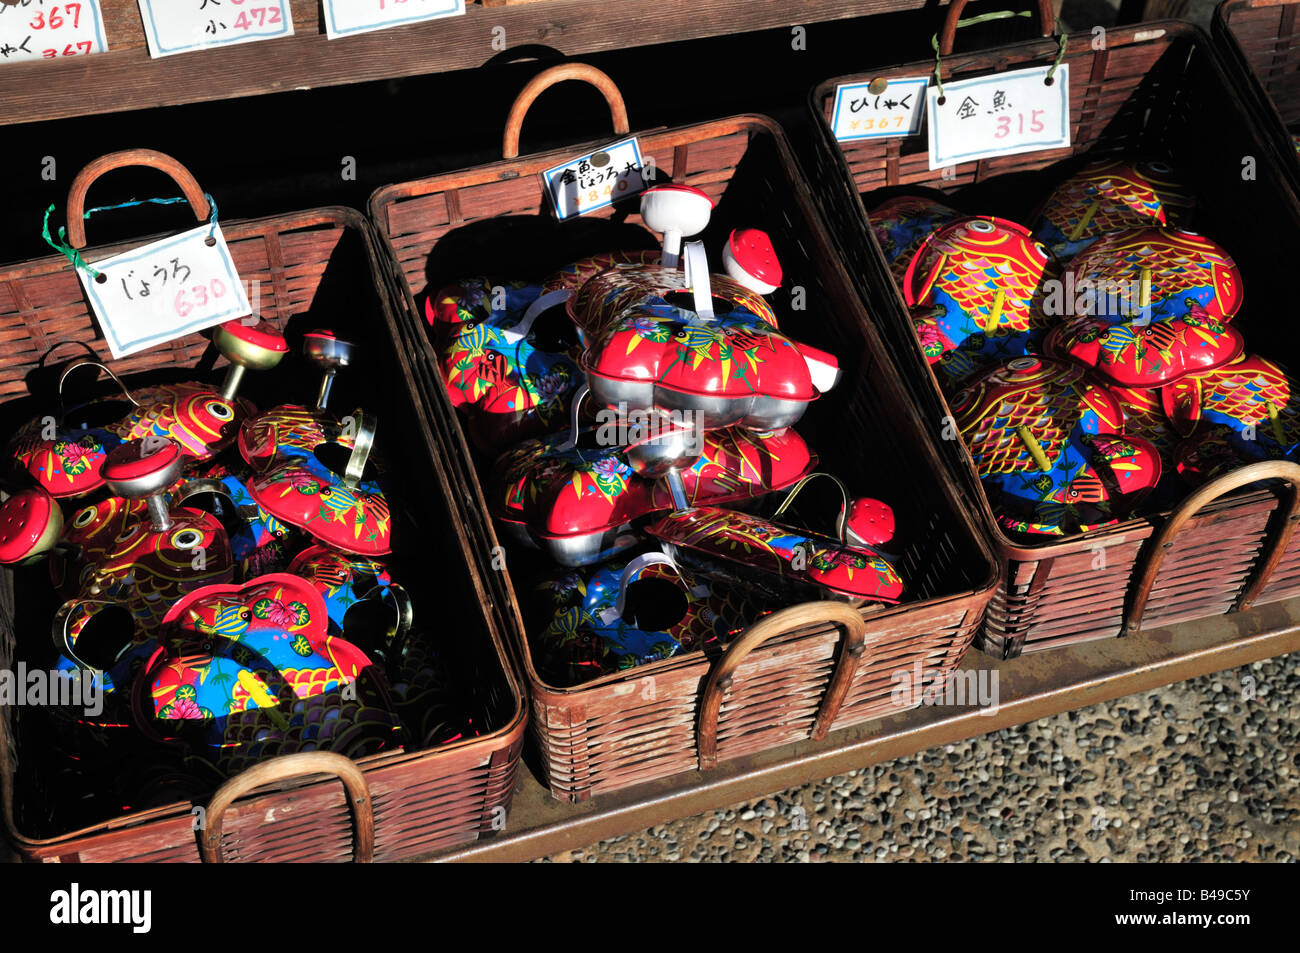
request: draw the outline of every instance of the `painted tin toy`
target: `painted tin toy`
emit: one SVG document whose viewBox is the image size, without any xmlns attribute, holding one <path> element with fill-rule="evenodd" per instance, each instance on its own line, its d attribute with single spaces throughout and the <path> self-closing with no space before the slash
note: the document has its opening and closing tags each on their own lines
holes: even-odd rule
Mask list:
<svg viewBox="0 0 1300 953">
<path fill-rule="evenodd" d="M 176 736 L 230 771 L 262 758 L 295 750 L 333 750 L 355 755 L 399 742 L 398 725 L 384 697 L 378 706 L 359 695 L 362 674 L 371 664 L 365 654 L 350 643 L 329 633 L 325 605 L 319 593 L 305 578 L 274 573 L 239 586 L 210 586 L 179 601 L 166 616 L 166 633 L 134 690 L 137 718 L 145 732 Z"/>
<path fill-rule="evenodd" d="M 400 657 L 402 645 L 413 621 L 413 606 L 405 590 L 393 581 L 387 567 L 380 561 L 339 552 L 317 544 L 303 550 L 294 557 L 286 571 L 307 580 L 323 598 L 332 635 L 342 636 L 363 649 L 372 645 L 391 658 Z M 379 638 L 366 638 L 349 630 L 345 623 L 349 613 L 356 605 L 372 601 L 382 602 L 392 608 L 391 623 Z"/>
<path fill-rule="evenodd" d="M 930 235 L 963 215 L 930 195 L 898 195 L 881 203 L 868 211 L 870 227 L 884 255 L 896 284 L 902 287 L 904 277 L 914 255 Z"/>
<path fill-rule="evenodd" d="M 115 500 L 81 509 L 66 526 L 65 542 L 75 548 L 69 566 L 62 572 L 76 593 L 58 609 L 53 626 L 56 647 L 73 665 L 97 676 L 113 671 L 118 677 L 138 660 L 148 640 L 157 633 L 169 608 L 185 594 L 212 584 L 230 582 L 235 571 L 226 531 L 212 514 L 181 506 L 168 506 L 164 491 L 176 483 L 183 457 L 178 445 L 163 437 L 155 441 L 127 441 L 111 451 L 101 469 Z M 104 609 L 117 606 L 129 613 L 128 629 L 115 637 L 121 644 L 110 665 L 84 658 L 77 644 Z M 111 676 L 104 684 L 111 691 L 115 682 Z"/>
<path fill-rule="evenodd" d="M 954 397 L 951 404 L 959 431 L 970 450 L 1000 525 L 1007 529 L 1028 534 L 1066 535 L 1110 524 L 1132 510 L 1159 481 L 1161 470 L 1160 454 L 1149 442 L 1124 434 L 1122 409 L 1106 388 L 1089 380 L 1082 367 L 1027 356 L 990 371 Z"/>
<path fill-rule="evenodd" d="M 1033 230 L 1034 237 L 1043 242 L 1059 258 L 1069 258 L 1089 247 L 1101 237 L 1118 231 L 1149 226 L 1180 226 L 1191 211 L 1193 198 L 1171 165 L 1158 160 L 1133 162 L 1109 159 L 1090 163 L 1061 184 L 1045 202 Z"/>
<path fill-rule="evenodd" d="M 628 448 L 612 442 L 604 427 L 581 434 L 576 444 L 567 433 L 524 443 L 501 457 L 494 467 L 490 498 L 494 516 L 513 529 L 516 538 L 532 540 L 563 566 L 579 566 L 598 562 L 643 540 L 631 525 L 642 517 L 674 508 L 671 495 L 664 482 L 639 474 L 628 459 Z M 791 428 L 779 434 L 759 434 L 737 427 L 704 433 L 698 458 L 680 472 L 688 503 L 728 503 L 751 499 L 794 484 L 810 470 L 816 460 L 801 437 Z"/>
<path fill-rule="evenodd" d="M 901 602 L 906 586 L 890 558 L 862 538 L 871 535 L 868 516 L 884 511 L 863 500 L 850 502 L 844 485 L 836 478 L 843 497 L 838 540 L 776 522 L 811 478 L 830 474 L 813 474 L 798 481 L 771 519 L 712 506 L 699 506 L 671 512 L 646 530 L 683 564 L 705 573 L 752 585 L 780 599 L 835 598 L 857 603 L 892 605 Z M 849 540 L 849 522 L 854 523 L 856 540 Z"/>
<path fill-rule="evenodd" d="M 1176 430 L 1189 439 L 1180 444 L 1177 452 L 1179 473 L 1194 485 L 1235 466 L 1266 459 L 1296 459 L 1300 450 L 1300 409 L 1296 407 L 1294 383 L 1278 365 L 1256 355 L 1248 355 L 1208 372 L 1191 375 L 1160 391 L 1163 407 Z"/>
<path fill-rule="evenodd" d="M 1117 324 L 1091 317 L 1077 318 L 1052 330 L 1044 342 L 1044 351 L 1052 357 L 1071 361 L 1094 370 L 1110 385 L 1135 388 L 1155 388 L 1170 385 L 1188 375 L 1211 370 L 1238 358 L 1246 347 L 1239 331 L 1212 318 L 1186 314 L 1147 323 L 1133 320 Z"/>
<path fill-rule="evenodd" d="M 581 352 L 575 332 L 571 346 L 542 344 L 532 326 L 547 303 L 558 304 L 562 297 L 544 298 L 541 284 L 495 283 L 483 277 L 463 281 L 432 296 L 426 306 L 428 318 L 435 328 L 440 367 L 452 404 L 467 417 L 469 431 L 479 449 L 491 452 L 553 428 L 564 415 L 574 392 L 584 381 L 577 362 Z"/>
<path fill-rule="evenodd" d="M 248 484 L 252 499 L 274 519 L 303 530 L 321 542 L 345 552 L 367 556 L 378 556 L 391 552 L 391 514 L 382 490 L 375 481 L 337 473 L 314 455 L 286 456 L 278 463 L 255 475 Z"/>
<path fill-rule="evenodd" d="M 1025 227 L 993 217 L 968 217 L 953 220 L 926 239 L 912 258 L 903 276 L 903 298 L 912 311 L 913 323 L 924 354 L 936 368 L 946 386 L 957 386 L 987 366 L 1025 355 L 1040 341 L 1049 323 L 1043 311 L 1044 284 L 1057 273 L 1044 245 L 1034 241 Z"/>
<path fill-rule="evenodd" d="M 778 431 L 796 423 L 810 402 L 838 381 L 838 365 L 831 355 L 793 342 L 776 331 L 768 318 L 735 302 L 757 298 L 762 313 L 771 313 L 763 298 L 727 279 L 698 270 L 693 285 L 679 272 L 662 269 L 644 272 L 637 281 L 627 282 L 621 273 L 608 294 L 593 298 L 594 314 L 583 325 L 589 341 L 582 365 L 593 395 L 604 407 L 626 411 L 647 408 L 690 414 L 693 425 L 703 430 L 736 425 L 762 431 Z M 611 271 L 594 277 L 584 288 L 605 282 Z"/>
<path fill-rule="evenodd" d="M 1090 316 L 1106 323 L 1154 323 L 1183 318 L 1194 326 L 1213 323 L 1228 324 L 1241 306 L 1244 291 L 1239 268 L 1218 244 L 1196 233 L 1173 228 L 1146 227 L 1119 232 L 1102 237 L 1071 261 L 1064 281 L 1074 314 Z"/>
<path fill-rule="evenodd" d="M 538 669 L 547 680 L 566 686 L 722 643 L 757 619 L 767 608 L 738 589 L 715 584 L 679 568 L 665 554 L 652 552 L 635 558 L 557 575 L 537 585 L 542 616 L 551 615 L 531 640 Z"/>
</svg>

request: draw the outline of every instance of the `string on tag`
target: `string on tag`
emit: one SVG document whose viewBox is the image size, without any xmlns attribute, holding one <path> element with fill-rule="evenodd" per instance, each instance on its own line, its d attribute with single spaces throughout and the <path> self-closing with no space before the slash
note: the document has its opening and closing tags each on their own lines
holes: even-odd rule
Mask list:
<svg viewBox="0 0 1300 953">
<path fill-rule="evenodd" d="M 985 22 L 1011 18 L 1032 17 L 1033 12 L 1004 10 L 991 12 L 958 20 L 956 28 L 978 25 Z M 935 53 L 934 81 L 938 95 L 938 104 L 943 105 L 945 101 L 941 76 L 941 65 L 942 57 L 940 52 L 939 35 L 935 33 L 932 37 L 932 47 Z M 1058 55 L 1047 76 L 1047 85 L 1051 85 L 1053 76 L 1064 57 L 1067 34 L 1061 34 L 1059 38 L 1059 48 Z"/>
<path fill-rule="evenodd" d="M 101 273 L 85 262 L 78 249 L 72 248 L 66 241 L 66 227 L 59 226 L 57 240 L 51 236 L 49 220 L 56 207 L 53 203 L 46 210 L 43 223 L 42 236 L 46 243 L 69 260 L 76 269 L 86 273 L 93 279 L 97 280 Z M 84 211 L 83 218 L 88 220 L 93 214 L 140 206 L 147 204 L 166 205 L 187 203 L 188 199 L 181 197 L 172 198 L 150 198 L 142 200 L 132 199 L 122 203 L 92 208 Z M 211 195 L 205 192 L 204 194 L 210 206 L 210 214 L 208 222 L 211 226 L 210 241 L 214 239 L 218 220 L 217 204 Z"/>
</svg>

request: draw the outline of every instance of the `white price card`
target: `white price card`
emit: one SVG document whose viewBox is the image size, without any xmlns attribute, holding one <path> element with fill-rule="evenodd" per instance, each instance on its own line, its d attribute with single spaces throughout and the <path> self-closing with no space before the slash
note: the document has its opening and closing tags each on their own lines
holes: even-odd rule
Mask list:
<svg viewBox="0 0 1300 953">
<path fill-rule="evenodd" d="M 324 0 L 323 5 L 327 36 L 331 39 L 423 21 L 465 14 L 465 0 Z"/>
<path fill-rule="evenodd" d="M 138 0 L 150 53 L 155 58 L 210 48 L 270 39 L 294 34 L 289 0 Z"/>
<path fill-rule="evenodd" d="M 929 162 L 931 171 L 984 158 L 1066 147 L 1070 146 L 1069 65 L 1062 62 L 1056 69 L 1048 84 L 1049 67 L 1016 70 L 962 81 L 947 82 L 943 86 L 944 103 L 940 106 L 938 88 L 931 86 L 926 97 L 929 114 Z"/>
<path fill-rule="evenodd" d="M 0 64 L 28 60 L 47 59 L 107 52 L 108 48 L 99 0 L 79 0 L 75 2 L 53 2 L 49 0 L 19 0 L 15 3 L 6 3 L 0 0 Z"/>
<path fill-rule="evenodd" d="M 91 264 L 98 277 L 78 269 L 89 300 L 114 358 L 119 358 L 251 313 L 250 303 L 218 224 L 204 224 L 194 229 Z"/>
<path fill-rule="evenodd" d="M 546 170 L 542 175 L 559 220 L 585 214 L 641 192 L 648 186 L 644 176 L 644 165 L 636 137 L 617 143 Z"/>
<path fill-rule="evenodd" d="M 843 84 L 837 87 L 831 124 L 835 138 L 839 141 L 851 141 L 874 138 L 911 135 L 919 131 L 925 103 L 925 91 L 929 77 L 915 77 L 890 80 L 878 79 L 867 82 Z"/>
</svg>

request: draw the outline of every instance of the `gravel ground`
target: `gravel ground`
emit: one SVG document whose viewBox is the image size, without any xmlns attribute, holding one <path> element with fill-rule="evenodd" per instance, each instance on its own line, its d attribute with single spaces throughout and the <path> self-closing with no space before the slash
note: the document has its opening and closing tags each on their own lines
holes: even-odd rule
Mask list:
<svg viewBox="0 0 1300 953">
<path fill-rule="evenodd" d="M 694 817 L 545 858 L 541 862 L 677 861 L 786 862 L 889 860 L 1028 861 L 1295 861 L 1300 855 L 1300 657 L 1298 653 L 1011 728 Z"/>
</svg>

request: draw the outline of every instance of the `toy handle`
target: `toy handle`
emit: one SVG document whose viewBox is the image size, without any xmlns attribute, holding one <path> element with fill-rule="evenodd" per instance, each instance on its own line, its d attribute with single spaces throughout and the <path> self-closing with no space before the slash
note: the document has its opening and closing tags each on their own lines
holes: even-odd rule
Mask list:
<svg viewBox="0 0 1300 953">
<path fill-rule="evenodd" d="M 799 604 L 773 613 L 747 628 L 728 648 L 711 670 L 701 702 L 697 732 L 700 770 L 714 769 L 718 763 L 718 725 L 723 697 L 732 684 L 734 673 L 749 654 L 770 639 L 788 634 L 793 630 L 820 624 L 830 624 L 842 627 L 846 631 L 841 651 L 825 694 L 819 706 L 811 737 L 814 741 L 824 738 L 839 712 L 866 647 L 866 623 L 860 611 L 840 602 L 824 601 Z"/>
<path fill-rule="evenodd" d="M 127 387 L 115 373 L 103 363 L 93 360 L 80 360 L 69 365 L 60 376 L 58 384 L 58 395 L 60 415 L 62 417 L 63 407 L 63 389 L 66 379 L 73 371 L 86 366 L 93 366 L 107 373 L 113 381 L 117 384 L 128 401 L 137 408 L 139 404 L 134 398 Z"/>
<path fill-rule="evenodd" d="M 604 72 L 583 63 L 569 63 L 548 68 L 531 80 L 519 94 L 512 106 L 506 122 L 503 146 L 503 159 L 513 159 L 519 156 L 519 139 L 523 121 L 530 107 L 540 94 L 552 86 L 567 80 L 579 80 L 594 86 L 604 97 L 609 106 L 615 134 L 621 136 L 627 134 L 630 130 L 626 107 L 622 96 L 613 80 Z"/>
<path fill-rule="evenodd" d="M 391 583 L 386 587 L 374 587 L 361 596 L 359 602 L 376 598 L 383 602 L 391 601 L 397 621 L 393 636 L 389 642 L 389 658 L 395 661 L 400 660 L 406 638 L 413 624 L 414 608 L 413 602 L 404 588 L 397 583 Z"/>
<path fill-rule="evenodd" d="M 360 863 L 370 863 L 373 859 L 375 837 L 372 799 L 364 774 L 354 762 L 336 752 L 311 751 L 280 756 L 249 768 L 223 784 L 213 795 L 206 808 L 200 842 L 200 855 L 205 863 L 222 863 L 221 841 L 224 813 L 236 800 L 265 785 L 310 777 L 316 775 L 332 775 L 342 783 L 355 828 L 354 847 L 354 861 Z"/>
<path fill-rule="evenodd" d="M 953 0 L 948 5 L 945 19 L 939 34 L 939 52 L 941 56 L 948 56 L 952 54 L 957 29 L 963 25 L 959 18 L 970 0 Z M 1056 18 L 1052 0 L 1037 0 L 1036 11 L 1043 37 L 1052 36 Z"/>
<path fill-rule="evenodd" d="M 580 410 L 582 401 L 590 395 L 590 388 L 585 382 L 574 394 L 571 406 L 571 427 L 569 439 L 559 446 L 556 450 L 565 451 L 574 449 L 577 445 L 580 433 Z"/>
<path fill-rule="evenodd" d="M 211 213 L 211 206 L 206 196 L 191 173 L 177 160 L 163 153 L 148 149 L 132 149 L 108 154 L 92 161 L 78 173 L 70 188 L 68 202 L 68 241 L 75 250 L 87 246 L 84 211 L 86 194 L 91 184 L 108 172 L 127 167 L 143 166 L 164 172 L 179 185 L 199 223 L 207 222 Z"/>
<path fill-rule="evenodd" d="M 626 595 L 628 586 L 640 572 L 652 565 L 668 565 L 675 573 L 685 586 L 686 580 L 676 562 L 671 556 L 664 552 L 650 552 L 641 555 L 630 561 L 621 573 L 618 593 L 614 608 L 605 610 L 600 622 L 610 624 L 617 619 L 622 618 L 626 608 Z"/>
<path fill-rule="evenodd" d="M 1145 609 L 1166 554 L 1173 548 L 1178 532 L 1203 506 L 1232 491 L 1264 479 L 1285 480 L 1285 488 L 1256 564 L 1232 610 L 1245 611 L 1253 605 L 1284 555 L 1300 517 L 1300 465 L 1286 461 L 1271 460 L 1254 463 L 1233 471 L 1207 484 L 1186 498 L 1149 541 L 1145 559 L 1133 577 L 1135 581 L 1127 599 L 1122 635 L 1136 635 L 1141 629 Z"/>
<path fill-rule="evenodd" d="M 773 515 L 773 520 L 778 519 L 793 502 L 797 495 L 807 483 L 819 477 L 825 477 L 834 481 L 841 493 L 842 499 L 841 515 L 837 523 L 837 529 L 841 545 L 847 545 L 847 516 L 850 502 L 847 488 L 839 478 L 832 474 L 825 472 L 814 472 L 804 477 L 792 487 Z"/>
</svg>

